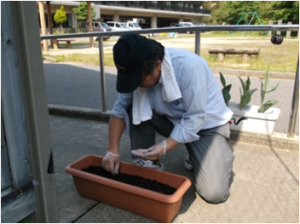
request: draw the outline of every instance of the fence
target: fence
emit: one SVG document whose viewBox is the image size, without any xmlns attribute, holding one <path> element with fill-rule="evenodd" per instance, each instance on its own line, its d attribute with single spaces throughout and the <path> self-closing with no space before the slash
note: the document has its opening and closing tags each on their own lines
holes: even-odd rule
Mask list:
<svg viewBox="0 0 300 224">
<path fill-rule="evenodd" d="M 291 36 L 291 32 L 293 31 L 289 30 L 287 31 L 286 32 L 286 38 L 290 38 Z M 277 23 L 279 25 L 285 25 L 287 24 L 283 24 L 282 21 L 283 20 L 278 20 Z M 279 30 L 275 32 L 278 33 L 276 34 L 283 35 L 281 31 Z M 270 19 L 269 24 L 272 25 L 274 24 L 273 20 L 271 20 Z M 271 37 L 272 33 L 272 31 L 269 31 L 268 34 L 269 37 Z M 288 22 L 287 25 L 292 25 L 292 22 Z M 297 37 L 299 37 L 299 32 L 297 32 Z"/>
<path fill-rule="evenodd" d="M 143 34 L 165 33 L 178 32 L 183 32 L 190 31 L 195 32 L 195 53 L 200 55 L 201 32 L 208 31 L 275 31 L 279 32 L 284 31 L 299 31 L 299 25 L 239 25 L 226 25 L 222 26 L 218 25 L 211 25 L 207 26 L 179 27 L 159 28 L 147 29 L 127 31 L 114 31 L 110 32 L 110 36 L 120 36 L 124 34 L 129 32 Z M 107 35 L 107 33 L 99 32 L 94 32 L 92 33 L 69 34 L 59 35 L 47 35 L 41 36 L 41 40 L 48 39 L 66 38 L 83 37 L 89 37 L 98 36 L 99 44 L 99 52 L 100 72 L 101 82 L 102 104 L 102 112 L 105 113 L 107 112 L 106 103 L 106 92 L 105 77 L 104 68 L 103 45 L 103 39 L 102 37 Z M 298 85 L 299 75 L 298 64 L 295 76 L 295 82 L 293 96 L 291 113 L 288 132 L 288 137 L 293 137 L 294 135 L 297 111 L 299 98 L 298 94 L 299 84 Z M 299 56 L 298 59 L 299 62 Z"/>
</svg>

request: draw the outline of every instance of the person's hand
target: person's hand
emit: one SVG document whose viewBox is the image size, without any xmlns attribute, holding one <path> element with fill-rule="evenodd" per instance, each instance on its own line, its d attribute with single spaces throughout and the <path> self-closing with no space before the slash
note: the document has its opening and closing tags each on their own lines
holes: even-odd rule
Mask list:
<svg viewBox="0 0 300 224">
<path fill-rule="evenodd" d="M 102 161 L 102 167 L 109 172 L 113 174 L 113 175 L 118 174 L 121 160 L 120 157 L 120 155 L 112 153 L 109 150 L 104 157 Z"/>
<path fill-rule="evenodd" d="M 158 159 L 162 156 L 166 154 L 166 149 L 167 147 L 166 142 L 165 140 L 161 142 L 156 144 L 153 146 L 147 149 L 142 149 L 132 150 L 131 153 L 136 156 L 146 159 L 154 161 Z"/>
</svg>

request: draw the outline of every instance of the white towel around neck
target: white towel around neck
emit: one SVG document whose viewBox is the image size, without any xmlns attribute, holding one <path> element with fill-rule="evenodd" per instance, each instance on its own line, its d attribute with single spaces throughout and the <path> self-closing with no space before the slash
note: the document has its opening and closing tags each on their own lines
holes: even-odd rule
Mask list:
<svg viewBox="0 0 300 224">
<path fill-rule="evenodd" d="M 182 97 L 180 90 L 177 83 L 173 69 L 171 60 L 168 53 L 165 51 L 164 59 L 163 59 L 161 71 L 162 94 L 162 99 L 168 102 L 171 102 Z M 152 110 L 149 101 L 147 93 L 147 89 L 138 87 L 133 94 L 133 107 L 132 111 L 133 121 L 133 125 L 137 125 L 144 121 L 148 120 L 152 118 Z"/>
</svg>

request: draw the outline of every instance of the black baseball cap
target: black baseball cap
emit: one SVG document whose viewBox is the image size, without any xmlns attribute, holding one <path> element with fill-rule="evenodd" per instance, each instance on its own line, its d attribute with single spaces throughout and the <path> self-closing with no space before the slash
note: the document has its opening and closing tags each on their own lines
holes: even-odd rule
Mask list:
<svg viewBox="0 0 300 224">
<path fill-rule="evenodd" d="M 117 69 L 117 83 L 116 88 L 119 93 L 127 93 L 132 92 L 137 89 L 141 82 L 142 81 L 144 61 L 150 56 L 151 52 L 151 44 L 149 40 L 145 37 L 138 34 L 133 33 L 129 33 L 121 36 L 113 48 L 113 52 L 114 62 Z"/>
</svg>

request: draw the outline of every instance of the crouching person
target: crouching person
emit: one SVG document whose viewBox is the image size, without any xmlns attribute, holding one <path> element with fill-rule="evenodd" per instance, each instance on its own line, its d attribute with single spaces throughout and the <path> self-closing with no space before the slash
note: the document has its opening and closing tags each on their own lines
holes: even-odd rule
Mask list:
<svg viewBox="0 0 300 224">
<path fill-rule="evenodd" d="M 185 50 L 177 49 L 166 49 L 160 43 L 137 34 L 125 34 L 119 38 L 113 49 L 115 64 L 117 68 L 117 90 L 119 94 L 112 110 L 109 126 L 109 138 L 108 151 L 103 159 L 102 166 L 108 171 L 114 174 L 118 173 L 120 162 L 119 140 L 124 131 L 130 135 L 133 159 L 136 165 L 162 170 L 164 166 L 159 159 L 180 144 L 184 144 L 188 152 L 184 165 L 188 169 L 193 171 L 195 178 L 195 188 L 202 198 L 210 203 L 220 203 L 226 201 L 229 196 L 233 175 L 232 167 L 234 158 L 233 151 L 229 143 L 230 130 L 228 122 L 232 116 L 232 111 L 225 105 L 219 84 L 204 59 L 195 54 Z M 164 141 L 156 143 L 155 138 L 156 132 L 165 137 Z"/>
</svg>

